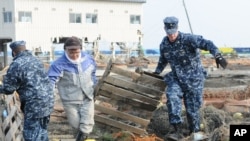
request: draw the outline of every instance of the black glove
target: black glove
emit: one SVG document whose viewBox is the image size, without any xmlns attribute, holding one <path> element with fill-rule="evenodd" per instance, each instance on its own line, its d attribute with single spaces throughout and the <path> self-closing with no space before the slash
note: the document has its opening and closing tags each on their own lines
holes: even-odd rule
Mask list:
<svg viewBox="0 0 250 141">
<path fill-rule="evenodd" d="M 228 63 L 227 62 L 222 56 L 221 54 L 217 54 L 215 57 L 217 67 L 218 69 L 220 65 L 224 70 L 226 68 Z"/>
<path fill-rule="evenodd" d="M 158 75 L 161 73 L 155 72 L 153 72 L 153 74 Z"/>
</svg>

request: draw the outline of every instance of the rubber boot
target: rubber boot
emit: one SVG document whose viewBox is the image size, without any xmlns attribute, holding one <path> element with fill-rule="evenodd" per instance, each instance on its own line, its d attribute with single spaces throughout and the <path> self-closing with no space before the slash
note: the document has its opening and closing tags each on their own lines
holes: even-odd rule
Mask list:
<svg viewBox="0 0 250 141">
<path fill-rule="evenodd" d="M 76 136 L 76 141 L 84 141 L 88 138 L 88 134 L 86 134 L 80 131 L 79 130 Z"/>
<path fill-rule="evenodd" d="M 180 124 L 175 124 L 173 125 L 174 127 L 175 132 L 172 134 L 167 135 L 167 138 L 170 139 L 174 140 L 179 141 L 183 139 L 184 139 L 184 137 L 182 131 L 182 125 Z"/>
</svg>

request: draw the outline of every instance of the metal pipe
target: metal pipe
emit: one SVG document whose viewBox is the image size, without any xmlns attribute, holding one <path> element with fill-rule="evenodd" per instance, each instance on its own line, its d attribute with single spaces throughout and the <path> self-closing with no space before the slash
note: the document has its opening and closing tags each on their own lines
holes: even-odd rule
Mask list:
<svg viewBox="0 0 250 141">
<path fill-rule="evenodd" d="M 188 21 L 190 30 L 193 35 L 193 32 L 191 24 L 187 10 L 185 3 L 185 1 L 183 0 L 183 3 L 185 11 Z"/>
</svg>

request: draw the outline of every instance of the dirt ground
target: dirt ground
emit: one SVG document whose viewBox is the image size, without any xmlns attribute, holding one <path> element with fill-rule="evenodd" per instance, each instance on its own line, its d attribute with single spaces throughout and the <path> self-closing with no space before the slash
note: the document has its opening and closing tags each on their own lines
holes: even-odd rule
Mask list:
<svg viewBox="0 0 250 141">
<path fill-rule="evenodd" d="M 204 107 L 202 112 L 205 118 L 203 118 L 203 125 L 205 125 L 204 132 L 208 133 L 212 131 L 211 138 L 210 140 L 213 141 L 224 138 L 228 139 L 229 131 L 228 125 L 233 122 L 242 123 L 247 122 L 250 118 L 249 114 L 250 102 L 250 92 L 249 88 L 250 82 L 250 59 L 246 58 L 228 59 L 229 64 L 226 70 L 221 69 L 217 69 L 214 62 L 214 59 L 210 58 L 204 58 L 203 63 L 205 67 L 208 71 L 208 77 L 205 83 L 204 96 Z M 76 131 L 69 126 L 68 125 L 66 117 L 58 95 L 56 95 L 56 101 L 54 111 L 51 117 L 51 121 L 49 125 L 49 130 L 51 140 L 68 139 L 73 139 Z M 118 141 L 120 139 L 113 137 L 119 135 L 117 134 L 121 132 L 114 133 L 114 130 L 110 127 L 96 123 L 92 136 L 101 141 Z M 152 129 L 148 129 L 149 133 L 151 133 L 150 138 L 140 139 L 142 141 L 154 141 L 161 140 L 157 137 L 163 137 L 170 129 L 167 122 L 162 122 L 162 120 L 158 120 L 158 122 L 151 122 L 150 125 Z M 161 110 L 161 118 L 166 121 L 167 116 L 166 111 L 164 107 L 157 109 L 154 115 L 158 115 Z M 149 63 L 148 65 L 153 69 L 155 66 L 155 64 Z M 138 137 L 137 139 L 127 139 L 127 141 L 134 140 L 139 141 Z M 158 116 L 156 117 L 152 116 L 152 119 L 156 119 L 160 117 Z M 217 116 L 207 116 L 213 114 Z M 157 132 L 155 127 L 158 127 Z M 224 118 L 228 116 L 228 119 Z M 162 110 L 164 114 L 162 114 Z"/>
</svg>

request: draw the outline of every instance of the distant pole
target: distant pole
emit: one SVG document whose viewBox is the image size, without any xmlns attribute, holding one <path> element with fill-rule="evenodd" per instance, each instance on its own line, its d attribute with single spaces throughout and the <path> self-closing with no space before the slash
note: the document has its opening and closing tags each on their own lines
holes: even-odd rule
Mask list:
<svg viewBox="0 0 250 141">
<path fill-rule="evenodd" d="M 185 11 L 188 21 L 190 30 L 193 35 L 193 31 L 191 25 L 191 24 L 188 13 L 186 8 L 185 1 L 183 0 L 183 3 Z"/>
</svg>

